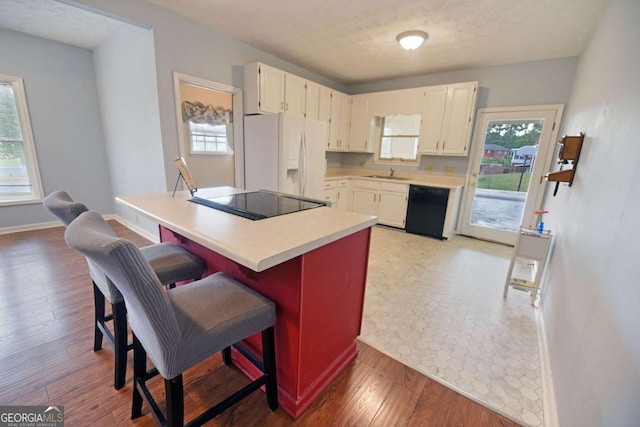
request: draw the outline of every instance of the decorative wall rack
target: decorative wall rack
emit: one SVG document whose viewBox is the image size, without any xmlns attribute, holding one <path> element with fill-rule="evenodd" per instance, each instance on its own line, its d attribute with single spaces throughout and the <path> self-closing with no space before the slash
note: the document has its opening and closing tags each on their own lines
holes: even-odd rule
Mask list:
<svg viewBox="0 0 640 427">
<path fill-rule="evenodd" d="M 571 186 L 575 175 L 585 135 L 582 131 L 578 136 L 569 136 L 565 135 L 560 141 L 561 146 L 558 157 L 558 162 L 560 165 L 560 170 L 555 172 L 548 173 L 546 177 L 548 181 L 557 182 L 553 194 L 555 196 L 557 192 L 560 182 L 564 182 Z M 571 167 L 568 169 L 563 169 L 566 167 Z"/>
</svg>

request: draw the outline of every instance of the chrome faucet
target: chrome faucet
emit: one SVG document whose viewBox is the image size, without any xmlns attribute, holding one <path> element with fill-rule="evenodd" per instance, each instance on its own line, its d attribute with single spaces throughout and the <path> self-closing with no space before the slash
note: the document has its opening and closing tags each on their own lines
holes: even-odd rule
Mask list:
<svg viewBox="0 0 640 427">
<path fill-rule="evenodd" d="M 395 172 L 395 169 L 391 168 L 390 168 L 390 177 L 393 177 Z"/>
</svg>

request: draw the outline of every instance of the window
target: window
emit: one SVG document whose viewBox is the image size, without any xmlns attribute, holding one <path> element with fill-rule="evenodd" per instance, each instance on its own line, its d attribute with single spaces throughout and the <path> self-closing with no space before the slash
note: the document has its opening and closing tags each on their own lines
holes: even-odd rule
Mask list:
<svg viewBox="0 0 640 427">
<path fill-rule="evenodd" d="M 418 113 L 411 115 L 390 115 L 383 118 L 381 139 L 379 157 L 381 160 L 408 161 L 417 161 L 417 155 L 421 117 Z"/>
<path fill-rule="evenodd" d="M 40 177 L 36 159 L 34 142 L 27 107 L 23 82 L 21 78 L 9 76 L 0 75 L 0 205 L 17 204 L 35 202 L 39 202 L 42 198 Z"/>
<path fill-rule="evenodd" d="M 221 124 L 213 125 L 205 123 L 196 123 L 188 121 L 191 141 L 191 153 L 208 153 L 231 154 L 232 152 L 227 137 L 227 124 Z"/>
</svg>

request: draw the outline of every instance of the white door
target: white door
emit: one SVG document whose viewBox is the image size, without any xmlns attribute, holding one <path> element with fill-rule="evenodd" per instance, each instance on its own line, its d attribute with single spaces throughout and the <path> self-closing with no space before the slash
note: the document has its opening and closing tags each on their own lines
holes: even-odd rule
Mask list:
<svg viewBox="0 0 640 427">
<path fill-rule="evenodd" d="M 472 158 L 469 166 L 462 219 L 460 228 L 461 234 L 507 244 L 514 245 L 519 227 L 535 227 L 536 221 L 535 210 L 542 208 L 544 192 L 544 175 L 548 172 L 563 111 L 563 105 L 551 105 L 547 106 L 491 108 L 478 109 L 472 147 Z"/>
</svg>

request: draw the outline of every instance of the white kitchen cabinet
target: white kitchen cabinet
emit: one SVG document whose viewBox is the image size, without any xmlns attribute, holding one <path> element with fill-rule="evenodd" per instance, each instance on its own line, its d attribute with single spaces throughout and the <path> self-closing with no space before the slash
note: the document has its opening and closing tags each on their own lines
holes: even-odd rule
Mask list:
<svg viewBox="0 0 640 427">
<path fill-rule="evenodd" d="M 327 117 L 326 111 L 328 106 L 329 114 L 329 139 L 327 147 L 327 151 L 347 151 L 348 148 L 350 127 L 351 101 L 351 97 L 344 93 L 326 88 L 321 88 L 320 105 L 320 121 Z M 327 104 L 327 94 L 330 99 Z"/>
<path fill-rule="evenodd" d="M 359 152 L 372 152 L 373 144 L 370 143 L 371 121 L 371 117 L 369 109 L 369 96 L 352 96 L 351 115 L 351 127 L 348 151 Z"/>
<path fill-rule="evenodd" d="M 374 215 L 378 216 L 379 223 L 396 227 L 404 228 L 406 215 L 408 192 L 408 184 L 403 184 L 386 182 L 382 182 L 371 180 L 353 180 L 353 211 L 365 214 Z"/>
<path fill-rule="evenodd" d="M 425 98 L 424 111 L 422 115 L 421 127 L 419 141 L 418 152 L 422 154 L 439 154 L 441 147 L 441 135 L 447 95 L 447 85 L 427 87 L 424 93 Z"/>
<path fill-rule="evenodd" d="M 337 181 L 336 196 L 336 207 L 341 210 L 350 211 L 351 209 L 351 198 L 350 179 L 341 179 Z"/>
<path fill-rule="evenodd" d="M 331 207 L 336 207 L 337 201 L 337 182 L 334 180 L 324 181 L 323 197 L 324 201 L 331 203 Z"/>
<path fill-rule="evenodd" d="M 285 100 L 284 111 L 295 115 L 304 116 L 306 111 L 306 80 L 293 74 L 285 73 Z"/>
<path fill-rule="evenodd" d="M 351 117 L 352 101 L 352 96 L 342 93 L 338 93 L 339 95 L 340 108 L 339 125 L 339 134 L 338 132 L 340 150 L 349 150 L 350 142 Z"/>
<path fill-rule="evenodd" d="M 378 212 L 377 196 L 378 192 L 375 190 L 364 188 L 354 186 L 352 203 L 353 211 L 364 214 L 377 216 Z"/>
<path fill-rule="evenodd" d="M 383 190 L 381 189 L 379 193 L 379 200 L 378 215 L 380 223 L 397 227 L 404 229 L 407 209 L 407 202 L 408 188 L 405 184 L 401 186 L 404 188 L 400 188 L 393 191 Z"/>
<path fill-rule="evenodd" d="M 284 111 L 285 95 L 285 72 L 270 66 L 260 63 L 252 63 L 244 66 L 244 114 L 278 113 Z"/>
<path fill-rule="evenodd" d="M 340 179 L 338 180 L 326 180 L 324 186 L 324 200 L 331 202 L 332 207 L 342 210 L 351 211 L 350 194 L 350 179 Z"/>
<path fill-rule="evenodd" d="M 464 156 L 468 154 L 469 144 L 472 127 L 472 121 L 477 98 L 477 81 L 464 83 L 429 87 L 425 88 L 424 94 L 425 98 L 418 152 L 424 154 L 456 156 Z"/>
<path fill-rule="evenodd" d="M 320 85 L 316 83 L 310 81 L 306 81 L 306 98 L 305 117 L 317 120 L 319 120 L 319 113 L 320 91 Z"/>
<path fill-rule="evenodd" d="M 327 133 L 326 138 L 327 149 L 329 148 L 330 134 L 331 111 L 332 91 L 330 88 L 324 86 L 320 86 L 319 93 L 318 120 L 327 124 Z"/>
<path fill-rule="evenodd" d="M 449 85 L 447 92 L 447 98 L 444 118 L 442 130 L 442 155 L 467 155 L 472 128 L 471 126 L 477 98 L 477 82 L 471 82 L 469 83 L 464 83 Z"/>
</svg>

